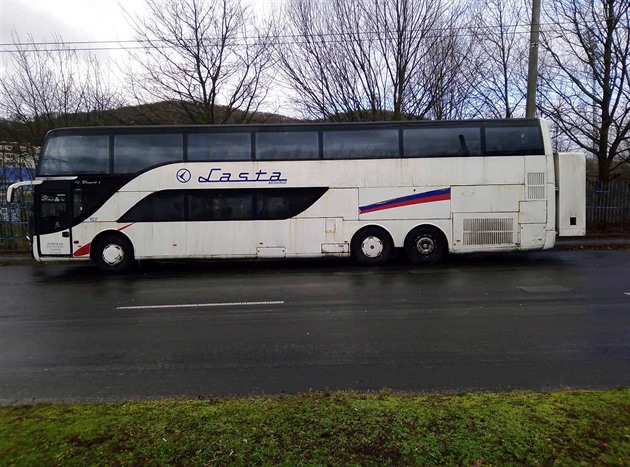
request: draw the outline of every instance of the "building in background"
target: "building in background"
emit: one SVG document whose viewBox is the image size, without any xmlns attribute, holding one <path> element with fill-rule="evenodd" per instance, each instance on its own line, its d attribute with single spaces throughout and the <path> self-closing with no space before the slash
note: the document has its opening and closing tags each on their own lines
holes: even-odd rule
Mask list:
<svg viewBox="0 0 630 467">
<path fill-rule="evenodd" d="M 0 141 L 0 192 L 5 193 L 6 188 L 9 184 L 21 181 L 32 180 L 35 175 L 36 162 L 39 156 L 40 148 L 27 144 L 15 142 Z"/>
</svg>

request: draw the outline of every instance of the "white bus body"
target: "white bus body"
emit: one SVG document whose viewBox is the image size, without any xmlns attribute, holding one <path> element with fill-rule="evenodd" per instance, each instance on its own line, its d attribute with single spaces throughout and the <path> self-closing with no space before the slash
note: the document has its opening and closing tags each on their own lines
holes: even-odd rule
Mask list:
<svg viewBox="0 0 630 467">
<path fill-rule="evenodd" d="M 435 262 L 446 252 L 455 253 L 488 252 L 549 249 L 554 246 L 556 235 L 585 235 L 585 158 L 579 154 L 553 154 L 546 122 L 537 120 L 542 134 L 544 153 L 531 155 L 354 159 L 216 161 L 202 162 L 182 161 L 161 165 L 134 176 L 79 222 L 53 232 L 34 235 L 33 254 L 38 261 L 93 259 L 105 270 L 127 269 L 129 259 L 222 258 L 290 258 L 353 255 L 364 264 L 382 264 L 393 248 L 404 248 L 412 262 Z M 82 208 L 77 206 L 79 189 L 102 183 L 95 177 L 65 175 L 47 178 L 47 182 L 70 183 L 71 190 L 53 189 L 39 196 L 42 203 L 64 203 L 78 215 Z M 304 197 L 305 208 L 284 219 L 282 211 L 293 197 Z M 268 201 L 276 204 L 269 211 L 264 204 Z M 40 214 L 42 225 L 46 208 L 42 207 Z M 124 254 L 126 263 L 118 267 Z M 235 199 L 233 208 L 226 200 Z M 208 199 L 202 197 L 214 190 Z"/>
</svg>

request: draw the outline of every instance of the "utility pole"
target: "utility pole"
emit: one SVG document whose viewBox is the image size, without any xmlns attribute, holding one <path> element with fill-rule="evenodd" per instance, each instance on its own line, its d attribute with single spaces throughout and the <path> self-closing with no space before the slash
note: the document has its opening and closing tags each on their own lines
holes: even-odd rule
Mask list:
<svg viewBox="0 0 630 467">
<path fill-rule="evenodd" d="M 535 116 L 536 104 L 536 94 L 538 69 L 538 59 L 540 20 L 540 4 L 541 0 L 533 0 L 532 9 L 532 17 L 530 35 L 529 61 L 528 70 L 527 95 L 526 102 L 526 118 L 532 118 Z"/>
</svg>

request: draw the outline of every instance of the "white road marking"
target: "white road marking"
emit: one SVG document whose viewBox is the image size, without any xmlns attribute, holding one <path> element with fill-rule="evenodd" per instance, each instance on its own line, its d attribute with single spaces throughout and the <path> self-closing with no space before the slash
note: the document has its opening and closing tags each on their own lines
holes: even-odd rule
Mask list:
<svg viewBox="0 0 630 467">
<path fill-rule="evenodd" d="M 568 288 L 563 286 L 553 285 L 544 285 L 542 286 L 517 286 L 515 287 L 531 293 L 545 293 L 564 292 L 568 292 L 571 290 Z"/>
<path fill-rule="evenodd" d="M 284 301 L 260 301 L 258 302 L 239 302 L 217 303 L 191 304 L 179 304 L 157 305 L 120 306 L 115 309 L 118 310 L 126 310 L 149 309 L 187 308 L 219 307 L 240 306 L 247 306 L 270 305 L 281 305 L 285 303 Z"/>
</svg>

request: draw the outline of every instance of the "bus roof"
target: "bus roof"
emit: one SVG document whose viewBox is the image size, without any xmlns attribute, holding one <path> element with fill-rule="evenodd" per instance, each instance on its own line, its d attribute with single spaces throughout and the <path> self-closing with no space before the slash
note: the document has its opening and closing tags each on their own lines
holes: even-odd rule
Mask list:
<svg viewBox="0 0 630 467">
<path fill-rule="evenodd" d="M 402 128 L 417 127 L 482 126 L 486 127 L 499 126 L 539 126 L 540 118 L 515 118 L 513 119 L 482 119 L 460 120 L 427 120 L 360 122 L 313 122 L 258 124 L 224 124 L 202 125 L 139 125 L 117 126 L 94 126 L 57 128 L 49 131 L 47 137 L 69 134 L 123 134 L 146 133 L 190 133 L 212 131 L 230 132 L 273 131 L 296 131 L 302 129 L 307 130 L 344 129 L 363 128 L 371 126 L 382 128 Z"/>
</svg>

